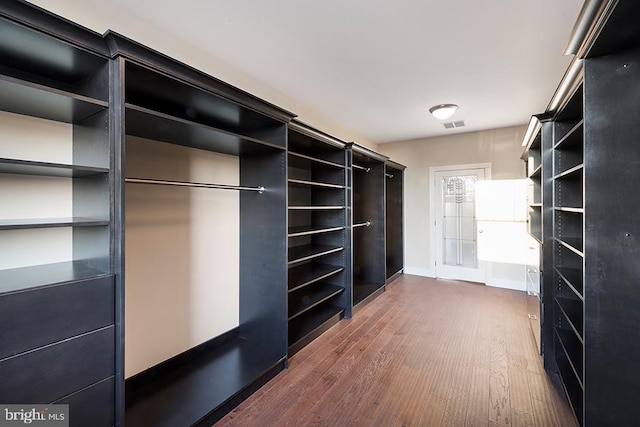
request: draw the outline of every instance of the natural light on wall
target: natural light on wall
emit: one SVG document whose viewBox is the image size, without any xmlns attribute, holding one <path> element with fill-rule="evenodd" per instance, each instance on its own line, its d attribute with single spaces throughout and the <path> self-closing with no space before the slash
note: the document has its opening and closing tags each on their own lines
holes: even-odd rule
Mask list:
<svg viewBox="0 0 640 427">
<path fill-rule="evenodd" d="M 478 259 L 486 261 L 525 265 L 530 263 L 532 240 L 527 231 L 527 195 L 529 180 L 496 180 L 478 181 L 476 185 L 476 215 L 478 223 Z"/>
</svg>

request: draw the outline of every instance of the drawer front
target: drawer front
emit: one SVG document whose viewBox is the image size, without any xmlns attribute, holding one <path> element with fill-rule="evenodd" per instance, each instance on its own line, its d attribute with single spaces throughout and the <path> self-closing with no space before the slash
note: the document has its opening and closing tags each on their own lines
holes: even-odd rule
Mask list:
<svg viewBox="0 0 640 427">
<path fill-rule="evenodd" d="M 115 347 L 114 325 L 103 329 L 0 361 L 0 402 L 8 404 L 50 403 L 114 375 Z"/>
<path fill-rule="evenodd" d="M 52 403 L 69 405 L 69 417 L 70 427 L 106 427 L 113 426 L 115 422 L 114 410 L 115 406 L 115 381 L 113 376 L 90 387 L 72 395 Z"/>
<path fill-rule="evenodd" d="M 108 276 L 95 279 L 18 292 L 0 296 L 0 360 L 30 350 L 107 326 L 114 324 L 114 276 Z"/>
</svg>

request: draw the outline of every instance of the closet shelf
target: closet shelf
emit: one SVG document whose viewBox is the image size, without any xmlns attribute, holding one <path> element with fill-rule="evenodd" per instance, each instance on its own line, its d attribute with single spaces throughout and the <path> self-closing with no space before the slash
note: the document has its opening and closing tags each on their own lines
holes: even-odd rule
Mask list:
<svg viewBox="0 0 640 427">
<path fill-rule="evenodd" d="M 581 148 L 583 143 L 582 136 L 579 132 L 583 127 L 584 121 L 582 118 L 577 124 L 567 131 L 567 133 L 554 145 L 554 149 L 565 149 L 568 147 L 577 148 Z"/>
<path fill-rule="evenodd" d="M 542 203 L 531 203 L 530 202 L 529 207 L 534 208 L 540 210 L 542 207 Z"/>
<path fill-rule="evenodd" d="M 289 324 L 289 349 L 299 347 L 301 342 L 305 341 L 305 339 L 312 335 L 315 331 L 323 329 L 323 325 L 330 324 L 335 320 L 339 320 L 344 312 L 343 308 L 329 304 L 322 304 L 309 310 L 292 320 Z"/>
<path fill-rule="evenodd" d="M 110 276 L 110 274 L 91 267 L 87 261 L 70 261 L 64 262 L 38 265 L 4 270 L 0 270 L 0 294 L 45 286 L 57 285 L 72 282 L 85 280 L 93 278 Z"/>
<path fill-rule="evenodd" d="M 569 268 L 555 267 L 556 271 L 559 275 L 562 280 L 566 283 L 575 295 L 578 298 L 583 302 L 584 298 L 581 292 L 583 288 L 583 274 L 582 270 L 578 269 Z"/>
<path fill-rule="evenodd" d="M 291 210 L 342 210 L 346 208 L 345 206 L 338 206 L 340 205 L 332 206 L 321 206 L 311 205 L 308 205 L 304 206 L 289 206 L 288 209 Z"/>
<path fill-rule="evenodd" d="M 561 172 L 557 174 L 554 178 L 554 180 L 567 179 L 578 179 L 582 173 L 584 168 L 584 164 L 580 164 Z"/>
<path fill-rule="evenodd" d="M 290 293 L 288 306 L 289 308 L 289 314 L 288 319 L 291 320 L 295 318 L 335 296 L 343 292 L 343 288 L 339 286 L 321 283 L 317 283 L 312 286 L 309 286 Z"/>
<path fill-rule="evenodd" d="M 0 173 L 34 175 L 40 176 L 63 177 L 80 177 L 98 175 L 108 173 L 108 169 L 104 168 L 63 164 L 46 162 L 14 159 L 0 158 Z"/>
<path fill-rule="evenodd" d="M 556 211 L 560 211 L 576 213 L 584 213 L 584 208 L 568 207 L 554 207 L 555 212 Z"/>
<path fill-rule="evenodd" d="M 344 267 L 338 266 L 315 263 L 306 263 L 301 265 L 290 268 L 288 272 L 288 288 L 289 292 L 294 291 L 332 276 L 344 270 Z"/>
<path fill-rule="evenodd" d="M 338 252 L 343 251 L 344 247 L 340 246 L 322 245 L 304 245 L 298 246 L 290 247 L 288 251 L 289 265 L 304 261 L 309 260 Z"/>
<path fill-rule="evenodd" d="M 581 301 L 575 300 L 570 298 L 566 298 L 559 296 L 555 297 L 556 304 L 559 308 L 564 318 L 570 326 L 577 339 L 584 345 L 582 334 L 583 314 L 583 305 Z"/>
<path fill-rule="evenodd" d="M 346 186 L 333 184 L 310 181 L 295 179 L 288 179 L 288 183 L 291 185 L 306 186 L 320 187 L 325 188 L 342 189 L 346 188 L 344 187 Z"/>
<path fill-rule="evenodd" d="M 568 331 L 561 328 L 554 328 L 555 333 L 566 358 L 576 379 L 583 389 L 582 377 L 583 355 L 582 357 L 583 349 L 582 344 L 576 340 L 573 331 Z"/>
<path fill-rule="evenodd" d="M 41 228 L 66 227 L 86 227 L 105 226 L 109 225 L 109 220 L 77 217 L 64 217 L 60 218 L 43 218 L 21 219 L 8 219 L 0 220 L 0 230 L 36 229 Z"/>
<path fill-rule="evenodd" d="M 556 357 L 556 361 L 558 366 L 561 379 L 567 396 L 570 403 L 575 410 L 577 417 L 580 419 L 582 415 L 583 397 L 583 390 L 580 383 L 578 381 L 569 362 L 564 357 L 564 353 L 562 353 L 562 357 Z"/>
<path fill-rule="evenodd" d="M 126 108 L 126 134 L 139 137 L 167 142 L 174 144 L 223 153 L 237 156 L 253 154 L 262 154 L 276 151 L 283 151 L 284 148 L 258 139 L 241 135 L 172 116 L 127 103 Z"/>
<path fill-rule="evenodd" d="M 558 242 L 558 243 L 582 257 L 584 257 L 582 248 L 583 244 L 583 240 L 580 238 L 572 238 L 564 237 L 562 238 L 554 237 L 554 240 Z"/>
<path fill-rule="evenodd" d="M 535 167 L 535 169 L 529 174 L 529 178 L 532 179 L 539 179 L 541 175 L 542 168 L 542 164 L 540 164 Z"/>
<path fill-rule="evenodd" d="M 318 226 L 308 225 L 310 226 L 289 227 L 288 232 L 288 237 L 295 237 L 313 235 L 343 230 L 345 228 L 342 226 L 331 227 L 325 226 Z"/>
<path fill-rule="evenodd" d="M 237 393 L 272 369 L 274 365 L 271 358 L 263 356 L 265 350 L 249 341 L 239 337 L 217 348 L 195 360 L 144 386 L 132 398 L 128 395 L 125 419 L 126 425 L 163 427 L 186 426 L 194 425 L 224 405 L 232 402 Z"/>
<path fill-rule="evenodd" d="M 30 116 L 61 122 L 76 123 L 101 111 L 108 107 L 108 103 L 103 101 L 26 81 L 0 74 L 0 110 Z"/>
<path fill-rule="evenodd" d="M 304 160 L 317 163 L 328 166 L 340 169 L 345 169 L 345 166 L 337 163 L 326 160 L 320 158 L 307 155 L 292 151 L 288 151 L 289 157 L 289 166 L 300 167 L 304 167 L 308 166 Z"/>
</svg>

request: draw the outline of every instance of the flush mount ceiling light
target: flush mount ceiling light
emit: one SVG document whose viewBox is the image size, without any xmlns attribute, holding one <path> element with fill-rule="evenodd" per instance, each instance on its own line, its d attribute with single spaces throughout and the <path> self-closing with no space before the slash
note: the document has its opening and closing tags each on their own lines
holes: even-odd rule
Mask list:
<svg viewBox="0 0 640 427">
<path fill-rule="evenodd" d="M 440 104 L 430 108 L 429 111 L 432 115 L 438 119 L 443 120 L 447 119 L 453 115 L 457 111 L 458 106 L 454 104 Z"/>
</svg>

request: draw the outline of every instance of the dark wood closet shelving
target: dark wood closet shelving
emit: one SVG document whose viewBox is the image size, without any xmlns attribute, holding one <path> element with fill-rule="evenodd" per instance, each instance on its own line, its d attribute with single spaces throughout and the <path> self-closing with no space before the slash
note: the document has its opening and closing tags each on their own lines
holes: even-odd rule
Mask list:
<svg viewBox="0 0 640 427">
<path fill-rule="evenodd" d="M 404 248 L 403 195 L 404 187 L 403 178 L 405 166 L 389 160 L 385 162 L 385 238 L 386 246 L 385 250 L 386 262 L 386 282 L 389 283 L 404 272 Z"/>
<path fill-rule="evenodd" d="M 385 169 L 385 163 L 388 159 L 363 147 L 353 144 L 350 151 L 351 157 L 352 221 L 353 257 L 353 307 L 363 304 L 383 291 L 387 278 L 386 244 L 380 245 L 385 239 L 385 220 L 386 202 L 382 205 L 378 200 L 385 200 L 385 188 L 386 184 Z M 369 226 L 353 227 L 355 225 L 369 222 Z"/>
<path fill-rule="evenodd" d="M 286 125 L 278 119 L 272 118 L 219 96 L 217 92 L 226 89 L 211 81 L 212 89 L 196 86 L 183 79 L 181 73 L 190 73 L 175 63 L 175 76 L 160 68 L 165 60 L 149 50 L 144 58 L 119 58 L 119 73 L 124 76 L 126 100 L 124 122 L 125 134 L 220 153 L 238 156 L 240 164 L 240 186 L 247 187 L 265 186 L 265 193 L 240 191 L 240 324 L 236 332 L 229 332 L 163 363 L 171 368 L 150 368 L 127 380 L 125 421 L 132 425 L 209 425 L 245 398 L 257 387 L 284 368 L 287 354 L 286 331 L 286 301 L 278 295 L 286 295 L 286 271 L 282 261 L 286 256 L 285 240 L 288 234 L 283 219 L 287 212 L 285 201 L 286 171 L 281 167 L 286 161 Z M 158 69 L 154 70 L 151 64 L 158 62 Z M 138 59 L 150 65 L 137 64 Z"/>
<path fill-rule="evenodd" d="M 283 369 L 289 357 L 343 318 L 352 316 L 354 304 L 365 302 L 403 271 L 402 179 L 404 167 L 370 150 L 343 141 L 295 120 L 291 113 L 114 32 L 98 34 L 23 1 L 10 0 L 0 4 L 0 111 L 13 115 L 54 121 L 71 132 L 70 150 L 34 159 L 12 154 L 0 157 L 0 177 L 31 185 L 31 181 L 50 179 L 72 195 L 69 212 L 52 212 L 52 218 L 6 218 L 0 221 L 0 234 L 27 239 L 18 245 L 47 252 L 58 245 L 70 259 L 46 264 L 35 250 L 13 267 L 0 270 L 0 335 L 13 339 L 0 352 L 0 402 L 12 404 L 70 404 L 71 427 L 211 425 Z M 131 137 L 144 138 L 152 149 L 155 141 L 239 157 L 239 187 L 266 190 L 239 192 L 239 326 L 125 379 L 125 273 L 126 255 L 125 202 L 125 162 Z M 60 243 L 47 235 L 68 234 L 69 242 Z M 352 160 L 368 168 L 369 173 L 352 166 Z M 160 184 L 160 178 L 136 176 Z M 370 226 L 351 228 L 367 220 Z"/>
<path fill-rule="evenodd" d="M 350 245 L 347 229 L 348 202 L 347 193 L 347 157 L 345 143 L 298 122 L 292 122 L 289 126 L 288 151 L 288 173 L 289 207 L 288 211 L 289 233 L 289 256 L 288 331 L 289 355 L 293 354 L 310 342 L 345 315 L 350 315 L 351 307 L 349 251 Z"/>
<path fill-rule="evenodd" d="M 36 153 L 43 159 L 20 158 L 0 158 L 0 176 L 30 182 L 37 190 L 37 180 L 55 176 L 61 186 L 68 185 L 71 205 L 67 213 L 55 218 L 6 218 L 0 221 L 0 240 L 10 235 L 15 238 L 18 252 L 30 247 L 16 267 L 0 270 L 0 334 L 5 340 L 0 356 L 0 401 L 17 404 L 63 402 L 72 395 L 75 403 L 72 410 L 77 420 L 83 420 L 88 408 L 107 408 L 106 416 L 94 422 L 97 427 L 114 425 L 115 393 L 93 393 L 95 385 L 113 378 L 116 372 L 114 365 L 114 273 L 112 264 L 110 238 L 113 228 L 110 191 L 111 178 L 109 121 L 110 111 L 109 61 L 101 37 L 69 23 L 56 20 L 43 11 L 18 2 L 3 2 L 0 9 L 0 110 L 17 115 L 15 120 L 42 119 L 56 122 L 70 129 L 69 153 L 74 153 L 68 165 L 49 160 L 59 153 Z M 20 133 L 12 143 L 27 152 L 30 129 L 24 127 L 25 142 Z M 48 205 L 33 207 L 40 214 L 47 211 Z M 77 38 L 83 40 L 83 47 L 67 42 Z M 52 198 L 43 188 L 43 204 Z M 58 252 L 42 260 L 42 251 L 53 252 Z M 21 202 L 3 199 L 4 206 Z M 61 229 L 54 238 L 47 230 Z M 60 238 L 68 227 L 68 240 Z M 49 34 L 61 34 L 59 39 Z"/>
<path fill-rule="evenodd" d="M 64 164 L 45 162 L 17 159 L 0 158 L 0 173 L 13 174 L 20 174 L 36 176 L 45 176 L 75 178 L 99 175 L 108 174 L 109 170 L 105 168 L 94 167 L 69 164 Z"/>
</svg>

